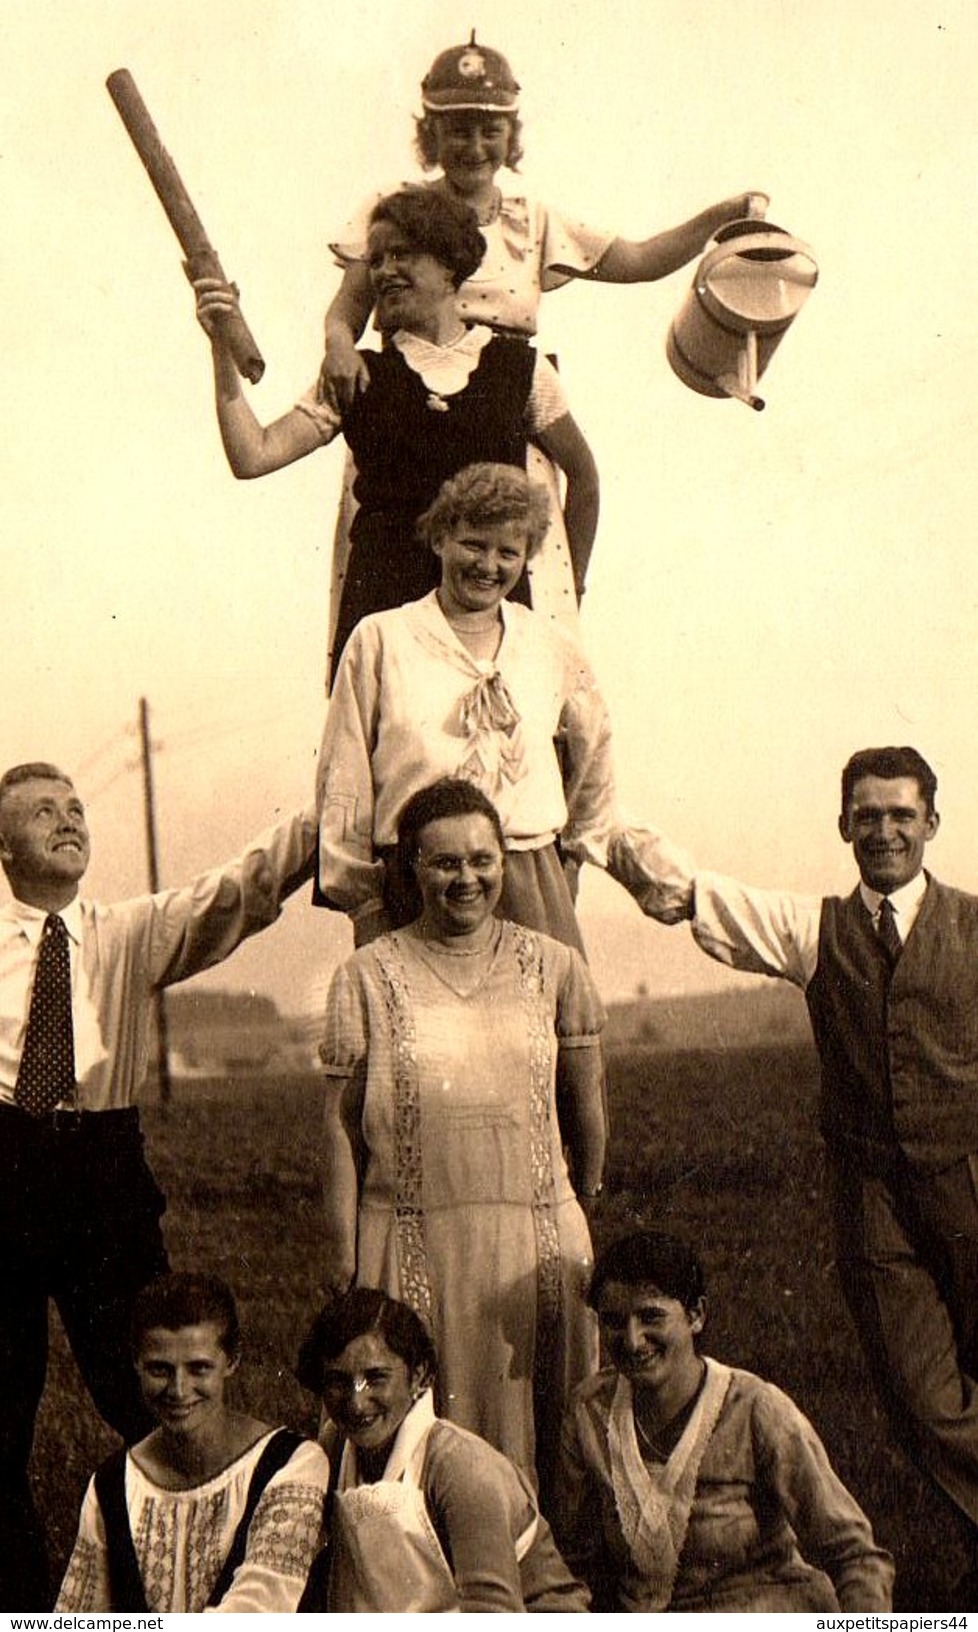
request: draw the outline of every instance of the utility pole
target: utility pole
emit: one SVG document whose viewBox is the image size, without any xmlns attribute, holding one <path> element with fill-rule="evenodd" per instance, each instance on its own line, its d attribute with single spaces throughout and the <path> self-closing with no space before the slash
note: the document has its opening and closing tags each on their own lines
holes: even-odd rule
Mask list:
<svg viewBox="0 0 978 1632">
<path fill-rule="evenodd" d="M 144 795 L 144 809 L 147 844 L 149 883 L 151 894 L 159 890 L 159 877 L 154 796 L 152 770 L 152 748 L 149 724 L 149 710 L 147 701 L 144 696 L 139 702 L 139 729 Z M 171 1097 L 171 1081 L 169 1063 L 168 1030 L 164 989 L 158 988 L 153 995 L 157 1032 L 159 1094 L 162 1105 L 168 1107 Z"/>
</svg>

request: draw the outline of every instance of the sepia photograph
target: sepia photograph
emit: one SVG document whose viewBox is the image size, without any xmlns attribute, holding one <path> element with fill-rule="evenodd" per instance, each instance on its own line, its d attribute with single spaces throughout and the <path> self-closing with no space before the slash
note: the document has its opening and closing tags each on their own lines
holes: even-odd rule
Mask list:
<svg viewBox="0 0 978 1632">
<path fill-rule="evenodd" d="M 978 11 L 964 0 L 743 0 L 370 0 L 5 0 L 1 10 L 7 650 L 0 710 L 0 1612 L 940 1612 L 952 1626 L 978 1605 L 978 868 L 967 823 L 978 810 L 978 735 L 973 731 L 978 324 L 975 320 Z"/>
</svg>

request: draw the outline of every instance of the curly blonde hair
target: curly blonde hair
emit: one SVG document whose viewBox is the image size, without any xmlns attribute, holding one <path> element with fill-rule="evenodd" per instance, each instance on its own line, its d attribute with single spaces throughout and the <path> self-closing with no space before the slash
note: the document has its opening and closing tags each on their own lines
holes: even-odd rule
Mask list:
<svg viewBox="0 0 978 1632">
<path fill-rule="evenodd" d="M 550 524 L 550 504 L 546 489 L 540 484 L 531 482 L 520 467 L 501 463 L 478 462 L 467 466 L 443 483 L 431 505 L 417 520 L 417 537 L 432 549 L 449 533 L 464 524 L 483 527 L 511 521 L 518 523 L 525 530 L 528 560 L 539 550 Z"/>
</svg>

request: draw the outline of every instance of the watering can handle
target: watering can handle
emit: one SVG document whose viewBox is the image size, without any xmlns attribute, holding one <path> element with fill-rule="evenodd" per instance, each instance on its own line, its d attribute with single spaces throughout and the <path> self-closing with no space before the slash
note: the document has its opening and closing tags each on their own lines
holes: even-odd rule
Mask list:
<svg viewBox="0 0 978 1632">
<path fill-rule="evenodd" d="M 763 192 L 754 191 L 748 194 L 747 209 L 747 219 L 754 219 L 761 220 L 765 218 L 770 202 L 770 196 Z"/>
</svg>

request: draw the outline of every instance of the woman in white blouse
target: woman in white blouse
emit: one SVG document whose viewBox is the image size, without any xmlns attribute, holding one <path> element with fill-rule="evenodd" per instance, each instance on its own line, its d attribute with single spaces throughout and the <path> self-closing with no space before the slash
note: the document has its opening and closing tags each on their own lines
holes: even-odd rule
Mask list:
<svg viewBox="0 0 978 1632">
<path fill-rule="evenodd" d="M 499 915 L 581 948 L 567 875 L 587 859 L 604 866 L 613 817 L 614 795 L 609 719 L 592 671 L 575 639 L 555 624 L 506 599 L 547 530 L 547 494 L 514 466 L 479 463 L 446 482 L 418 525 L 421 538 L 441 564 L 439 588 L 411 604 L 366 618 L 354 630 L 339 668 L 322 739 L 318 785 L 320 820 L 320 885 L 328 904 L 351 915 L 358 946 L 414 917 L 417 903 L 401 898 L 401 883 L 392 866 L 399 813 L 411 794 L 442 776 L 462 778 L 479 786 L 499 811 L 508 861 Z"/>
<path fill-rule="evenodd" d="M 224 1387 L 239 1365 L 241 1338 L 233 1295 L 221 1280 L 200 1274 L 171 1274 L 150 1283 L 136 1298 L 132 1320 L 133 1352 L 143 1396 L 158 1425 L 143 1441 L 106 1459 L 91 1480 L 83 1502 L 78 1535 L 56 1605 L 58 1612 L 112 1611 L 294 1613 L 320 1539 L 329 1469 L 325 1454 L 317 1444 L 228 1407 Z"/>
</svg>

